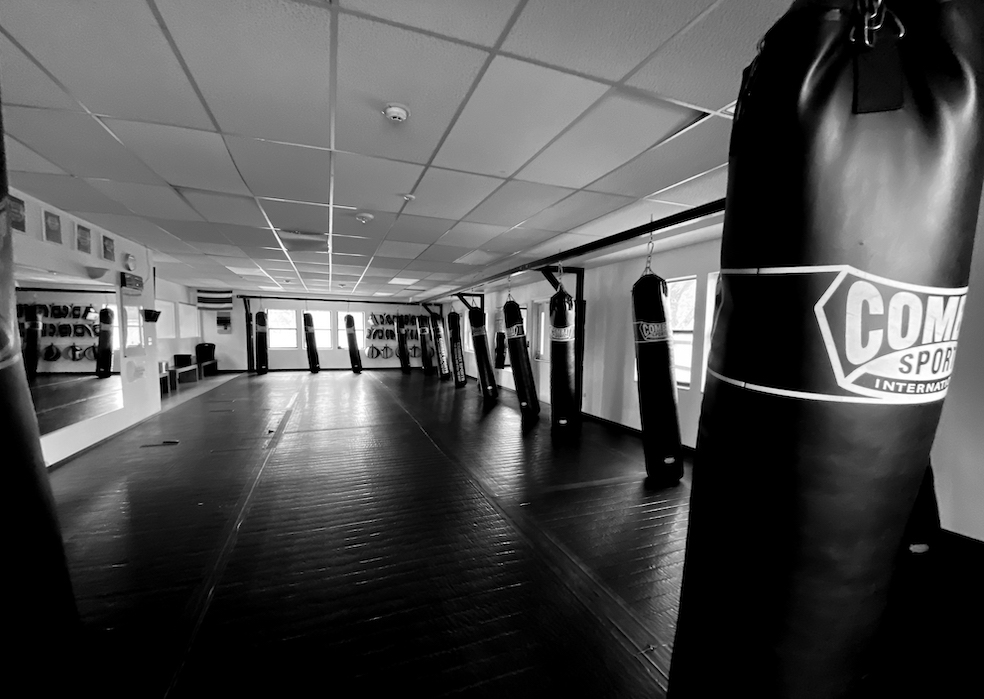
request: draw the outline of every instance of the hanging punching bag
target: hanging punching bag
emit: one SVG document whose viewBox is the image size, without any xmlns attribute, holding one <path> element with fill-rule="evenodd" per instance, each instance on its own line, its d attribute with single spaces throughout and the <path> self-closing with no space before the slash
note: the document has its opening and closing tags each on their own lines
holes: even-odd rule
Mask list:
<svg viewBox="0 0 984 699">
<path fill-rule="evenodd" d="M 268 340 L 267 315 L 265 311 L 257 311 L 255 318 L 255 341 L 256 363 L 256 374 L 266 374 L 268 371 Z"/>
<path fill-rule="evenodd" d="M 579 401 L 576 392 L 575 315 L 574 300 L 562 285 L 551 298 L 549 304 L 551 328 L 550 367 L 551 424 L 553 428 L 576 428 L 580 423 Z"/>
<path fill-rule="evenodd" d="M 519 399 L 521 412 L 526 416 L 536 416 L 541 410 L 536 392 L 521 311 L 519 304 L 512 300 L 508 300 L 503 307 L 504 318 L 510 362 L 514 379 L 516 393 Z"/>
<path fill-rule="evenodd" d="M 303 313 L 303 320 L 309 370 L 313 373 L 318 373 L 320 370 L 320 364 L 314 325 L 313 317 L 311 313 Z"/>
<path fill-rule="evenodd" d="M 488 401 L 497 399 L 498 390 L 490 357 L 486 329 L 486 316 L 483 310 L 477 307 L 473 307 L 468 310 L 477 369 L 479 386 L 484 400 Z"/>
<path fill-rule="evenodd" d="M 423 373 L 426 375 L 431 375 L 435 373 L 435 368 L 433 359 L 434 353 L 431 341 L 431 333 L 429 316 L 425 315 L 421 315 L 417 317 L 418 330 L 420 342 Z"/>
<path fill-rule="evenodd" d="M 351 366 L 353 372 L 359 374 L 362 370 L 361 354 L 359 350 L 354 318 L 351 314 L 347 314 L 344 319 Z"/>
<path fill-rule="evenodd" d="M 504 318 L 502 311 L 498 311 L 495 315 L 495 342 L 494 369 L 505 369 L 506 351 L 506 338 Z"/>
<path fill-rule="evenodd" d="M 638 377 L 637 381 L 644 452 L 647 476 L 653 484 L 660 486 L 674 486 L 683 476 L 682 450 L 672 347 L 672 335 L 668 319 L 667 290 L 666 281 L 652 273 L 647 260 L 646 272 L 633 286 L 632 291 L 635 345 Z"/>
<path fill-rule="evenodd" d="M 408 330 L 406 322 L 406 316 L 401 314 L 396 316 L 397 322 L 397 354 L 400 362 L 401 372 L 407 375 L 411 373 L 410 359 L 407 341 L 407 334 Z"/>
<path fill-rule="evenodd" d="M 765 38 L 758 57 L 746 73 L 732 134 L 727 207 L 722 245 L 721 302 L 717 313 L 699 431 L 681 604 L 668 691 L 672 699 L 733 695 L 737 679 L 758 697 L 856 697 L 905 527 L 923 477 L 953 366 L 969 279 L 970 259 L 984 176 L 984 15 L 976 0 L 798 0 Z M 768 519 L 750 538 L 735 536 L 734 524 L 747 518 L 747 499 L 735 496 L 752 486 L 758 502 L 768 503 Z M 754 576 L 747 573 L 754 548 Z"/>
<path fill-rule="evenodd" d="M 433 330 L 433 340 L 436 350 L 437 363 L 440 379 L 443 381 L 449 380 L 451 376 L 451 369 L 445 340 L 443 320 L 439 314 L 431 314 L 431 322 Z"/>
<path fill-rule="evenodd" d="M 96 367 L 95 371 L 97 378 L 103 379 L 112 376 L 113 350 L 112 341 L 114 314 L 111 308 L 102 308 L 99 313 L 99 330 L 96 354 Z"/>
<path fill-rule="evenodd" d="M 447 321 L 449 329 L 450 345 L 450 356 L 453 374 L 456 388 L 460 388 L 466 385 L 467 379 L 465 368 L 461 334 L 460 319 L 460 315 L 452 310 L 447 317 Z"/>
<path fill-rule="evenodd" d="M 33 383 L 37 375 L 40 347 L 41 323 L 39 319 L 37 306 L 33 304 L 27 304 L 24 309 L 25 327 L 23 357 L 27 379 L 29 383 Z"/>
</svg>

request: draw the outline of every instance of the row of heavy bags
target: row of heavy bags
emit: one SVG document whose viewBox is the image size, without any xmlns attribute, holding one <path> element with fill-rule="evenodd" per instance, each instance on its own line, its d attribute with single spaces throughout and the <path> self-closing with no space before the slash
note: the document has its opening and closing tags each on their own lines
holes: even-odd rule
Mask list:
<svg viewBox="0 0 984 699">
<path fill-rule="evenodd" d="M 38 364 L 41 353 L 40 345 L 41 327 L 37 305 L 30 304 L 24 308 L 25 330 L 22 340 L 21 355 L 28 381 L 33 382 L 38 372 Z M 94 351 L 95 369 L 95 375 L 99 378 L 109 378 L 113 372 L 113 347 L 112 342 L 114 322 L 114 314 L 111 308 L 104 308 L 99 311 L 99 329 Z"/>
</svg>

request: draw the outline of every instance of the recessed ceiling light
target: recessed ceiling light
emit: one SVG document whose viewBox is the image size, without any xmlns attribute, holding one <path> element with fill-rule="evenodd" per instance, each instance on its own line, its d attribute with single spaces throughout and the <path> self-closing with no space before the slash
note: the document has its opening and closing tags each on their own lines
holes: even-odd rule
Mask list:
<svg viewBox="0 0 984 699">
<path fill-rule="evenodd" d="M 392 284 L 407 286 L 413 284 L 421 280 L 419 279 L 393 278 L 387 283 Z"/>
<path fill-rule="evenodd" d="M 392 296 L 393 294 L 389 292 L 377 292 L 373 293 L 373 296 L 383 297 L 384 296 Z"/>
</svg>

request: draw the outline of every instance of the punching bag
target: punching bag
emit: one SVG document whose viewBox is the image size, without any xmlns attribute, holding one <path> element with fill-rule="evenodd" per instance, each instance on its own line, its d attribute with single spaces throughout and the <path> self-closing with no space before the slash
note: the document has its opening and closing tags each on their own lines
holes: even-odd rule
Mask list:
<svg viewBox="0 0 984 699">
<path fill-rule="evenodd" d="M 553 428 L 576 428 L 580 423 L 580 408 L 576 388 L 575 319 L 576 315 L 574 301 L 570 294 L 561 286 L 551 298 L 549 303 L 551 330 L 550 361 L 551 424 Z"/>
<path fill-rule="evenodd" d="M 426 375 L 431 375 L 435 373 L 435 368 L 433 360 L 433 348 L 431 343 L 430 324 L 429 316 L 422 315 L 417 317 L 418 330 L 420 342 L 423 373 Z"/>
<path fill-rule="evenodd" d="M 443 320 L 441 316 L 436 314 L 432 314 L 431 319 L 433 330 L 433 341 L 436 348 L 436 353 L 438 369 L 440 378 L 443 381 L 449 380 L 451 376 L 451 370 L 444 331 Z"/>
<path fill-rule="evenodd" d="M 99 330 L 96 354 L 96 367 L 95 371 L 97 378 L 103 379 L 112 376 L 113 350 L 112 341 L 114 314 L 111 308 L 102 308 L 99 313 Z"/>
<path fill-rule="evenodd" d="M 304 313 L 303 318 L 305 338 L 306 343 L 309 368 L 312 373 L 318 373 L 320 370 L 320 364 L 314 325 L 313 317 L 311 313 Z"/>
<path fill-rule="evenodd" d="M 500 311 L 495 314 L 495 342 L 494 369 L 505 369 L 506 351 L 506 337 L 503 313 Z"/>
<path fill-rule="evenodd" d="M 524 416 L 536 416 L 540 411 L 540 405 L 536 392 L 521 311 L 519 306 L 514 300 L 508 300 L 503 307 L 507 343 L 516 392 L 519 399 L 521 412 Z"/>
<path fill-rule="evenodd" d="M 359 350 L 354 319 L 353 315 L 347 314 L 344 319 L 349 353 L 352 371 L 355 373 L 361 373 L 362 369 L 361 355 Z"/>
<path fill-rule="evenodd" d="M 450 344 L 450 357 L 455 385 L 456 388 L 460 388 L 466 385 L 467 381 L 463 351 L 460 322 L 460 315 L 453 311 L 448 314 L 447 321 L 449 330 Z"/>
<path fill-rule="evenodd" d="M 5 632 L 16 640 L 5 653 L 7 665 L 26 681 L 59 693 L 70 685 L 77 686 L 79 674 L 72 668 L 63 668 L 64 674 L 51 672 L 51 643 L 67 644 L 77 653 L 79 622 L 54 501 L 41 448 L 38 424 L 22 360 L 16 314 L 12 229 L 9 224 L 9 204 L 3 141 L 0 137 L 0 442 L 3 446 L 3 488 L 8 511 L 4 551 L 6 571 L 4 583 L 9 602 L 4 617 Z"/>
<path fill-rule="evenodd" d="M 479 385 L 484 400 L 488 401 L 497 399 L 498 390 L 490 358 L 486 329 L 486 316 L 483 310 L 477 307 L 471 307 L 469 311 L 469 320 L 471 327 L 473 346 L 476 361 Z"/>
<path fill-rule="evenodd" d="M 980 2 L 931 0 L 798 0 L 763 40 L 758 58 L 746 72 L 732 134 L 727 205 L 721 256 L 721 299 L 716 318 L 698 438 L 681 604 L 669 684 L 672 699 L 733 695 L 737 679 L 757 697 L 829 698 L 858 696 L 904 530 L 922 480 L 953 367 L 963 313 L 984 170 L 984 19 Z M 751 538 L 735 536 L 734 524 L 748 518 L 748 488 L 758 502 L 768 503 L 768 516 Z"/>
<path fill-rule="evenodd" d="M 647 476 L 653 484 L 661 486 L 675 485 L 683 475 L 682 450 L 672 347 L 672 334 L 668 318 L 667 287 L 663 279 L 652 273 L 647 262 L 646 272 L 632 287 L 634 334 L 638 378 L 637 382 L 644 453 Z"/>
<path fill-rule="evenodd" d="M 265 311 L 257 311 L 255 318 L 255 341 L 256 363 L 256 374 L 266 374 L 268 371 L 268 339 L 267 316 Z"/>
<path fill-rule="evenodd" d="M 401 314 L 396 316 L 397 322 L 397 354 L 400 362 L 401 372 L 405 374 L 410 374 L 411 372 L 409 352 L 407 342 L 407 334 L 408 330 L 406 322 L 406 316 Z"/>
<path fill-rule="evenodd" d="M 40 345 L 41 323 L 39 319 L 37 306 L 33 304 L 27 304 L 24 309 L 25 324 L 24 345 L 22 354 L 25 367 L 26 376 L 29 383 L 33 383 L 37 374 L 40 351 Z"/>
</svg>

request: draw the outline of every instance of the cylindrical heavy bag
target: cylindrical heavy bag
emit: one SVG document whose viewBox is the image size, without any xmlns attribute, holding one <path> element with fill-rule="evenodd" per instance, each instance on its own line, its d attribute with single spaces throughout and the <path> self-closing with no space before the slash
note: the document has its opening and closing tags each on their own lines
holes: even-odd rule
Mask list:
<svg viewBox="0 0 984 699">
<path fill-rule="evenodd" d="M 512 300 L 508 300 L 503 307 L 507 343 L 516 392 L 519 399 L 521 411 L 524 415 L 537 415 L 540 411 L 539 399 L 536 392 L 521 311 L 518 303 Z"/>
<path fill-rule="evenodd" d="M 37 305 L 27 304 L 24 310 L 25 326 L 23 357 L 28 382 L 33 382 L 37 374 L 40 348 L 41 323 L 38 317 Z"/>
<path fill-rule="evenodd" d="M 23 677 L 41 677 L 50 674 L 49 653 L 52 641 L 75 644 L 80 627 L 54 501 L 41 448 L 38 424 L 22 361 L 16 315 L 12 232 L 9 225 L 8 194 L 3 144 L 0 138 L 0 442 L 3 446 L 4 495 L 8 512 L 4 551 L 7 573 L 4 577 L 5 591 L 12 603 L 8 604 L 4 620 L 5 630 L 16 639 L 5 654 L 7 663 Z M 52 683 L 58 691 L 62 681 L 55 676 Z"/>
<path fill-rule="evenodd" d="M 401 372 L 407 374 L 411 374 L 410 358 L 407 343 L 407 335 L 408 329 L 406 323 L 406 317 L 402 314 L 396 316 L 397 322 L 397 354 L 400 362 Z"/>
<path fill-rule="evenodd" d="M 355 373 L 361 373 L 362 367 L 361 355 L 359 350 L 354 318 L 351 314 L 347 314 L 344 319 L 349 353 L 352 371 Z"/>
<path fill-rule="evenodd" d="M 256 371 L 257 374 L 264 374 L 268 372 L 268 339 L 267 316 L 266 311 L 258 311 L 255 316 L 255 337 Z"/>
<path fill-rule="evenodd" d="M 493 365 L 495 369 L 504 369 L 506 358 L 506 339 L 504 315 L 501 310 L 494 315 L 495 337 L 494 361 Z"/>
<path fill-rule="evenodd" d="M 436 371 L 433 360 L 433 349 L 431 341 L 431 332 L 429 316 L 422 315 L 417 317 L 418 332 L 420 340 L 421 354 L 423 373 L 426 375 L 432 375 Z"/>
<path fill-rule="evenodd" d="M 454 311 L 448 314 L 447 320 L 449 331 L 451 363 L 456 388 L 460 388 L 466 385 L 467 381 L 463 351 L 460 322 L 460 315 Z"/>
<path fill-rule="evenodd" d="M 484 400 L 497 400 L 498 390 L 489 352 L 486 328 L 486 316 L 483 310 L 477 307 L 471 307 L 468 312 L 471 329 L 478 376 L 478 382 Z"/>
<path fill-rule="evenodd" d="M 312 373 L 318 373 L 320 370 L 320 363 L 315 332 L 313 317 L 312 313 L 304 313 L 303 318 L 305 338 L 306 343 L 309 368 Z"/>
<path fill-rule="evenodd" d="M 866 19 L 850 0 L 799 0 L 767 35 L 758 58 L 746 74 L 732 135 L 728 198 L 722 250 L 721 300 L 716 319 L 698 439 L 690 527 L 669 690 L 672 699 L 732 695 L 736 678 L 758 697 L 843 697 L 854 695 L 867 663 L 866 654 L 884 608 L 893 562 L 925 470 L 953 365 L 968 285 L 972 246 L 984 173 L 984 16 L 974 0 L 888 0 Z M 734 524 L 747 519 L 749 486 L 758 502 L 768 503 L 768 518 L 750 537 L 735 535 Z"/>
<path fill-rule="evenodd" d="M 551 298 L 549 303 L 551 330 L 550 361 L 551 424 L 553 428 L 576 427 L 580 424 L 579 400 L 576 391 L 575 319 L 576 315 L 574 300 L 566 290 L 561 286 Z"/>
<path fill-rule="evenodd" d="M 647 475 L 656 485 L 675 485 L 683 475 L 682 449 L 672 346 L 672 334 L 668 320 L 667 287 L 663 279 L 648 271 L 648 266 L 647 271 L 632 287 L 634 333 L 638 378 L 637 382 L 644 453 Z"/>
<path fill-rule="evenodd" d="M 113 352 L 112 339 L 114 320 L 114 314 L 111 308 L 102 308 L 99 313 L 99 320 L 100 326 L 96 354 L 96 367 L 95 371 L 97 378 L 109 378 L 112 374 Z"/>
<path fill-rule="evenodd" d="M 440 378 L 442 381 L 451 379 L 451 368 L 445 340 L 443 321 L 440 315 L 431 314 L 431 322 L 433 330 L 433 340 L 436 350 L 437 364 Z"/>
</svg>

